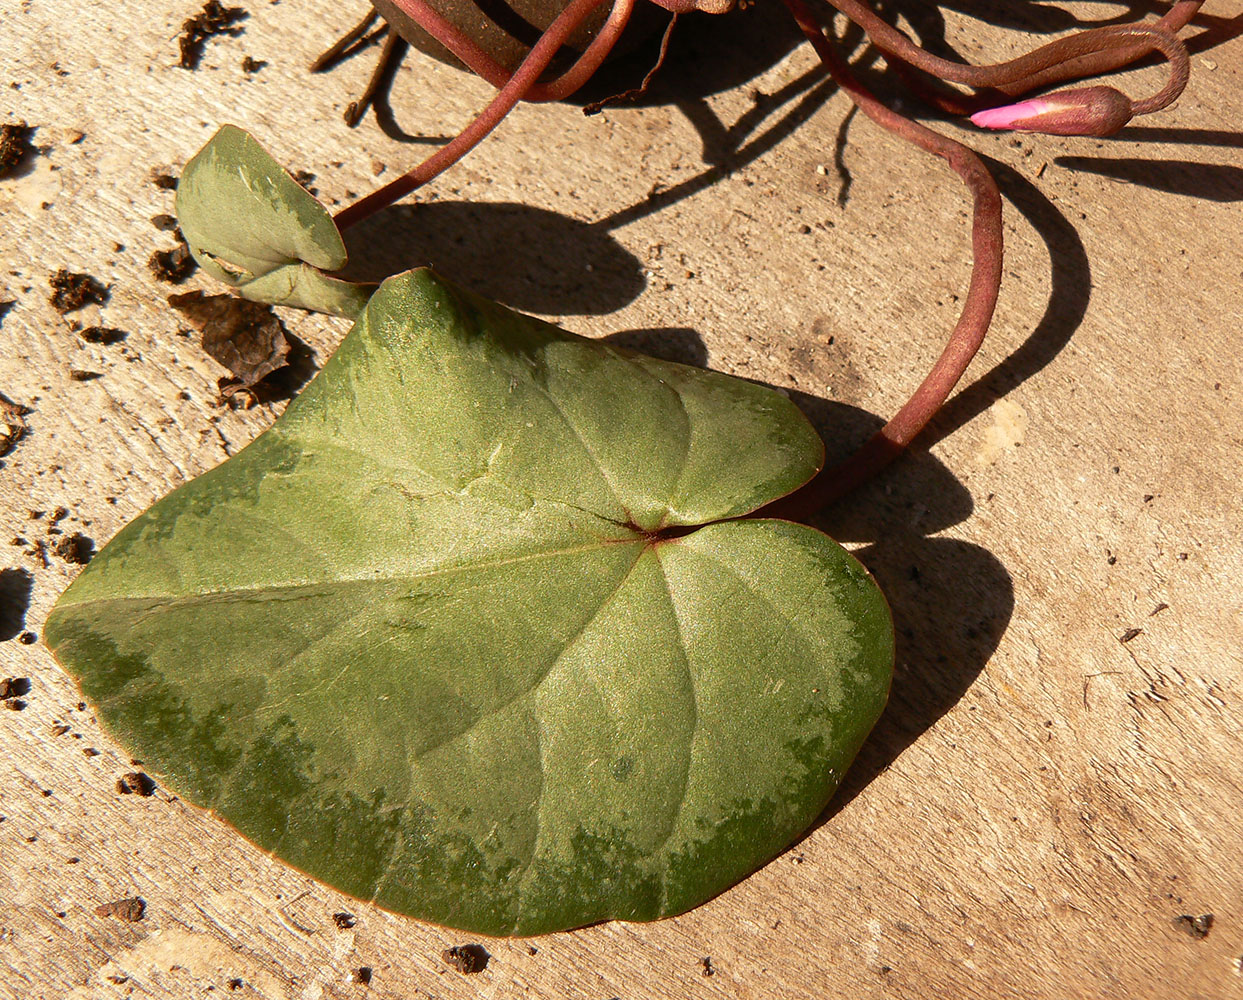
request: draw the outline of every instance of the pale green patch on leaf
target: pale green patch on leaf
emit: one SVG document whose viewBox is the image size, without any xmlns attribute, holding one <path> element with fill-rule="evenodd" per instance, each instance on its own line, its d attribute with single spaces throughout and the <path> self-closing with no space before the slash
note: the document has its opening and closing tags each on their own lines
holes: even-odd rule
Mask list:
<svg viewBox="0 0 1243 1000">
<path fill-rule="evenodd" d="M 341 269 L 348 260 L 343 240 L 328 210 L 297 182 L 247 131 L 225 124 L 188 164 L 179 178 L 175 207 L 182 232 L 196 261 L 209 274 L 236 289 L 244 297 L 265 303 L 300 307 L 354 318 L 361 311 L 375 286 L 348 282 L 324 273 Z"/>
<path fill-rule="evenodd" d="M 424 269 L 387 280 L 334 356 L 273 427 L 228 461 L 169 495 L 121 531 L 62 596 L 47 624 L 45 638 L 119 741 L 170 789 L 224 817 L 248 838 L 311 875 L 389 909 L 475 932 L 530 935 L 611 918 L 647 920 L 684 911 L 722 891 L 779 853 L 819 815 L 885 704 L 892 667 L 893 629 L 885 601 L 864 568 L 820 531 L 783 521 L 740 517 L 806 482 L 822 462 L 822 443 L 789 399 L 748 382 L 632 354 L 579 338 L 458 290 Z"/>
</svg>

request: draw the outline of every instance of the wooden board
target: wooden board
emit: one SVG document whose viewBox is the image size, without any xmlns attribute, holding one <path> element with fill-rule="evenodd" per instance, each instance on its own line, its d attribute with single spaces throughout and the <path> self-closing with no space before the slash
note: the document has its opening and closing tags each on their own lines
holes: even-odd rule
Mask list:
<svg viewBox="0 0 1243 1000">
<path fill-rule="evenodd" d="M 987 135 L 942 122 L 991 158 L 1006 195 L 1006 279 L 993 331 L 964 386 L 911 457 L 827 513 L 823 525 L 856 549 L 889 593 L 899 628 L 899 662 L 890 705 L 833 806 L 806 838 L 741 885 L 685 916 L 648 925 L 611 923 L 531 940 L 483 941 L 492 958 L 477 976 L 451 970 L 440 953 L 472 938 L 354 903 L 263 855 L 210 816 L 165 793 L 119 795 L 116 780 L 135 766 L 102 733 L 71 682 L 34 637 L 78 566 L 37 548 L 78 532 L 100 545 L 154 500 L 233 453 L 274 420 L 284 402 L 238 411 L 216 405 L 217 368 L 168 306 L 146 260 L 172 241 L 149 221 L 173 206 L 151 172 L 174 173 L 223 121 L 242 124 L 335 203 L 370 190 L 456 131 L 489 96 L 487 85 L 418 55 L 407 59 L 393 86 L 387 136 L 372 116 L 351 132 L 340 114 L 370 72 L 370 54 L 314 78 L 303 68 L 362 12 L 327 0 L 249 4 L 242 34 L 209 40 L 197 72 L 177 68 L 177 35 L 194 2 L 2 0 L 0 69 L 4 122 L 28 121 L 41 152 L 0 187 L 0 355 L 0 393 L 28 409 L 29 434 L 0 460 L 0 675 L 30 678 L 25 710 L 0 713 L 0 997 L 531 998 L 1243 997 L 1243 742 L 1241 728 L 1243 400 L 1243 152 L 1243 12 L 1233 0 L 1209 3 L 1193 32 L 1193 83 L 1178 105 L 1109 141 Z M 934 358 L 956 314 L 968 273 L 966 198 L 951 172 L 850 112 L 769 5 L 713 22 L 689 19 L 661 86 L 646 105 L 586 119 L 575 105 L 521 107 L 471 159 L 351 241 L 360 270 L 377 274 L 429 262 L 470 287 L 578 330 L 774 384 L 804 403 L 839 456 L 898 407 Z M 1005 58 L 1072 24 L 1051 5 L 991 3 L 973 17 L 902 2 L 923 34 L 976 61 Z M 110 285 L 109 302 L 61 317 L 49 305 L 49 276 L 62 266 Z M 285 321 L 321 365 L 347 328 L 338 321 L 289 311 Z M 141 922 L 95 915 L 97 905 L 131 895 L 147 901 Z M 124 330 L 114 345 L 83 343 L 74 323 Z M 1136 96 L 1162 85 L 1153 66 L 1121 78 Z M 1065 7 L 1085 20 L 1128 16 L 1124 7 Z M 633 63 L 612 82 L 624 90 L 646 69 Z M 1178 918 L 1214 915 L 1206 937 Z"/>
</svg>

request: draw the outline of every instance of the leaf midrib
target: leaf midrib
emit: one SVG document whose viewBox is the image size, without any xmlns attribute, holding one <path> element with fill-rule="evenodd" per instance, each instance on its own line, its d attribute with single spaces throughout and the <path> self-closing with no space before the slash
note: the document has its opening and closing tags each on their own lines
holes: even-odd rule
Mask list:
<svg viewBox="0 0 1243 1000">
<path fill-rule="evenodd" d="M 302 592 L 317 591 L 340 586 L 371 585 L 404 583 L 476 571 L 484 571 L 535 560 L 587 553 L 628 544 L 649 545 L 652 541 L 640 534 L 629 538 L 606 539 L 583 546 L 548 550 L 497 560 L 436 568 L 423 573 L 378 575 L 363 577 L 338 577 L 324 581 L 234 588 L 181 594 L 155 594 L 143 596 L 96 598 L 65 604 L 63 609 L 110 605 L 121 606 L 158 602 L 173 606 L 202 601 L 245 599 L 254 596 L 266 596 L 276 599 L 298 600 L 307 595 Z"/>
</svg>

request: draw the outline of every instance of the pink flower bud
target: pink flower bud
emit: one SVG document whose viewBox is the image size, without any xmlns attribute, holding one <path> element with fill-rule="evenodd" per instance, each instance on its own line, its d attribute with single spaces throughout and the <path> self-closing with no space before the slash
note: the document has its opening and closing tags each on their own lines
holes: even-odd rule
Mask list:
<svg viewBox="0 0 1243 1000">
<path fill-rule="evenodd" d="M 1060 135 L 1083 135 L 1106 136 L 1116 133 L 1131 120 L 1133 113 L 1130 99 L 1118 90 L 1104 85 L 1064 90 L 1011 105 L 979 112 L 971 116 L 972 122 L 981 128 L 1004 129 Z"/>
</svg>

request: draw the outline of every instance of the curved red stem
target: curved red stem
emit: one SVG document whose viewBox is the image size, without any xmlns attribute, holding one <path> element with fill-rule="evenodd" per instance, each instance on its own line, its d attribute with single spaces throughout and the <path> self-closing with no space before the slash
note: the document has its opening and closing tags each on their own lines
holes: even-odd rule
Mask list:
<svg viewBox="0 0 1243 1000">
<path fill-rule="evenodd" d="M 561 100 L 573 94 L 592 76 L 612 49 L 625 27 L 633 10 L 635 0 L 615 0 L 612 10 L 601 30 L 573 64 L 560 76 L 548 82 L 532 84 L 522 99 L 530 102 L 544 102 Z M 506 86 L 514 75 L 495 60 L 456 26 L 434 10 L 426 0 L 393 0 L 394 4 L 409 16 L 472 71 L 499 89 Z"/>
<path fill-rule="evenodd" d="M 1164 17 L 1151 25 L 1093 28 L 1057 39 L 1017 58 L 990 65 L 971 65 L 938 57 L 922 48 L 859 0 L 829 0 L 832 6 L 862 28 L 872 42 L 885 53 L 942 80 L 979 88 L 998 89 L 1012 96 L 1067 80 L 1103 74 L 1122 67 L 1157 48 L 1164 50 L 1162 42 L 1185 25 L 1202 5 L 1203 0 L 1179 0 Z"/>
<path fill-rule="evenodd" d="M 342 231 L 415 190 L 458 161 L 495 128 L 530 89 L 552 60 L 561 46 L 587 16 L 606 0 L 572 0 L 530 51 L 527 56 L 494 98 L 461 133 L 431 156 L 407 173 L 345 208 L 334 217 L 338 229 Z"/>
<path fill-rule="evenodd" d="M 860 85 L 802 0 L 782 0 L 838 84 L 867 116 L 878 124 L 948 162 L 971 191 L 973 202 L 972 244 L 974 256 L 971 280 L 961 315 L 944 350 L 926 377 L 899 412 L 851 457 L 835 467 L 827 469 L 794 494 L 763 509 L 762 514 L 804 519 L 862 483 L 899 455 L 940 408 L 978 350 L 990 324 L 999 293 L 1002 270 L 1003 238 L 1000 191 L 980 158 L 967 147 L 905 118 L 885 106 Z"/>
</svg>

